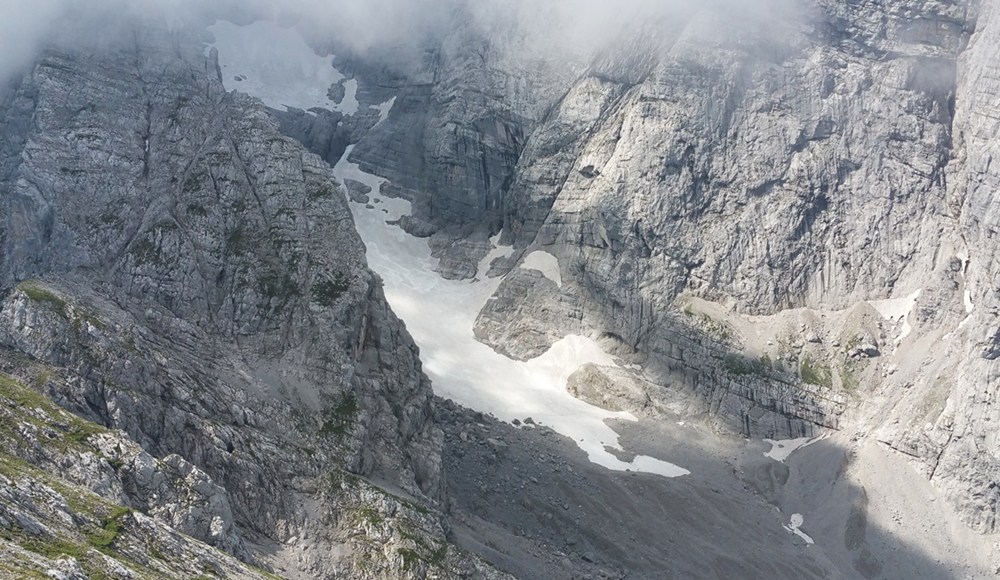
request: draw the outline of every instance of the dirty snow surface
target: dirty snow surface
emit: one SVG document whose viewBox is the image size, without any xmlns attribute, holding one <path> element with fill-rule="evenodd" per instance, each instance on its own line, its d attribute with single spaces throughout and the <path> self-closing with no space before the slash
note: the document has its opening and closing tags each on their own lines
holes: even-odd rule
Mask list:
<svg viewBox="0 0 1000 580">
<path fill-rule="evenodd" d="M 795 450 L 806 446 L 816 440 L 813 438 L 799 438 L 788 440 L 778 440 L 764 439 L 764 442 L 771 445 L 771 451 L 764 453 L 764 456 L 783 463 Z"/>
<path fill-rule="evenodd" d="M 920 296 L 922 290 L 918 290 L 910 295 L 902 298 L 873 301 L 868 302 L 887 320 L 891 320 L 895 321 L 902 320 L 903 324 L 901 332 L 894 342 L 899 343 L 911 333 L 912 328 L 908 320 L 909 315 L 915 306 Z"/>
<path fill-rule="evenodd" d="M 521 265 L 522 269 L 536 270 L 540 272 L 547 278 L 552 281 L 559 287 L 562 285 L 560 269 L 558 259 L 550 253 L 542 251 L 535 251 L 525 257 Z"/>
<path fill-rule="evenodd" d="M 237 90 L 259 98 L 268 106 L 280 110 L 290 107 L 306 110 L 317 107 L 337 111 L 350 115 L 359 110 L 356 96 L 357 82 L 352 79 L 345 82 L 345 97 L 339 105 L 328 97 L 328 91 L 331 86 L 344 81 L 344 76 L 333 65 L 333 56 L 318 56 L 294 29 L 280 27 L 272 22 L 258 21 L 243 27 L 226 21 L 219 21 L 207 29 L 215 36 L 215 42 L 206 49 L 217 48 L 224 86 L 229 90 Z"/>
<path fill-rule="evenodd" d="M 384 278 L 386 296 L 394 311 L 401 317 L 420 348 L 425 370 L 432 380 L 435 392 L 470 408 L 491 414 L 504 421 L 530 418 L 570 438 L 586 452 L 591 461 L 611 469 L 641 471 L 672 477 L 689 474 L 687 470 L 667 462 L 647 456 L 637 456 L 630 463 L 620 460 L 608 450 L 620 450 L 617 433 L 604 422 L 608 419 L 636 420 L 631 414 L 605 411 L 574 398 L 565 389 L 567 378 L 583 364 L 614 365 L 614 361 L 593 340 L 579 336 L 566 336 L 539 358 L 524 362 L 511 360 L 476 340 L 472 331 L 476 316 L 500 283 L 500 279 L 484 276 L 492 259 L 510 254 L 511 248 L 495 247 L 479 266 L 480 274 L 475 281 L 448 281 L 435 272 L 436 263 L 425 240 L 410 236 L 397 226 L 386 223 L 410 212 L 410 202 L 378 195 L 384 179 L 365 173 L 348 160 L 353 147 L 348 148 L 334 171 L 339 179 L 353 179 L 372 187 L 372 210 L 364 204 L 351 204 L 358 229 L 367 246 L 367 256 L 370 266 Z M 550 276 L 552 263 L 543 258 L 545 270 Z"/>
</svg>

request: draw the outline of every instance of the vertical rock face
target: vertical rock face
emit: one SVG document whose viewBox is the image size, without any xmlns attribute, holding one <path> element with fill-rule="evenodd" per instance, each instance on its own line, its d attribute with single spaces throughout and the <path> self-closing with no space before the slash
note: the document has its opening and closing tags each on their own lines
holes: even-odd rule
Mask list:
<svg viewBox="0 0 1000 580">
<path fill-rule="evenodd" d="M 649 355 L 662 380 L 681 381 L 747 434 L 808 434 L 812 424 L 837 427 L 843 399 L 744 376 L 713 376 L 732 344 L 703 345 L 673 304 L 683 292 L 726 304 L 739 312 L 768 315 L 792 308 L 840 310 L 861 301 L 919 290 L 953 296 L 954 275 L 947 262 L 961 249 L 948 241 L 943 253 L 937 239 L 958 239 L 947 208 L 945 168 L 949 160 L 956 63 L 970 26 L 964 6 L 874 7 L 829 2 L 782 22 L 705 10 L 693 16 L 672 38 L 668 35 L 609 55 L 569 91 L 552 117 L 532 134 L 505 203 L 507 232 L 516 244 L 550 246 L 589 298 L 590 325 Z M 794 419 L 786 430 L 780 415 Z M 544 304 L 542 293 L 527 292 Z"/>
<path fill-rule="evenodd" d="M 598 405 L 653 414 L 669 409 L 710 417 L 717 427 L 752 437 L 799 437 L 842 428 L 902 452 L 948 496 L 964 520 L 983 533 L 998 531 L 996 362 L 1000 357 L 996 246 L 1000 97 L 1000 13 L 996 1 L 857 3 L 819 0 L 781 19 L 709 6 L 639 26 L 584 67 L 514 50 L 516 36 L 484 35 L 459 12 L 447 38 L 393 71 L 364 54 L 343 63 L 361 79 L 365 105 L 396 97 L 387 120 L 369 107 L 356 114 L 266 111 L 258 101 L 224 90 L 214 56 L 202 54 L 198 35 L 134 21 L 49 45 L 31 69 L 0 91 L 0 369 L 89 421 L 87 427 L 34 399 L 4 392 L 18 435 L 0 450 L 0 468 L 17 459 L 43 468 L 74 463 L 67 483 L 147 514 L 127 523 L 161 539 L 169 526 L 246 561 L 258 558 L 291 576 L 359 575 L 367 577 L 502 576 L 451 547 L 438 516 L 402 495 L 443 506 L 441 441 L 416 346 L 387 305 L 330 166 L 356 140 L 353 160 L 394 182 L 384 193 L 410 198 L 415 210 L 400 225 L 430 240 L 445 277 L 472 277 L 494 234 L 516 247 L 515 255 L 492 265 L 505 278 L 476 321 L 476 337 L 514 358 L 531 359 L 571 332 L 597 337 L 624 364 L 618 369 L 587 367 L 568 379 L 573 392 Z M 0 496 L 27 509 L 2 511 L 0 518 L 57 527 L 43 469 L 18 477 L 0 470 Z M 181 549 L 236 573 L 254 574 L 234 560 L 185 544 Z M 547 252 L 559 275 L 519 266 L 536 251 Z M 48 423 L 68 421 L 70 436 L 39 429 L 42 410 Z M 96 526 L 112 505 L 79 516 Z"/>
<path fill-rule="evenodd" d="M 953 7 L 876 16 L 871 9 L 851 9 L 835 4 L 819 7 L 810 29 L 740 22 L 707 12 L 693 18 L 674 42 L 654 47 L 655 66 L 637 83 L 608 82 L 605 70 L 595 70 L 570 91 L 551 125 L 542 125 L 528 144 L 533 155 L 521 161 L 519 177 L 530 181 L 512 191 L 512 230 L 519 244 L 579 244 L 591 278 L 604 287 L 635 277 L 632 302 L 639 300 L 647 276 L 661 279 L 655 292 L 669 299 L 683 288 L 692 288 L 711 298 L 729 297 L 742 312 L 763 313 L 800 306 L 841 308 L 893 287 L 909 269 L 925 272 L 932 268 L 931 254 L 918 247 L 925 216 L 937 216 L 944 211 L 944 167 L 948 161 L 955 61 L 963 42 L 964 10 Z M 571 151 L 541 144 L 567 132 L 566 123 L 582 129 Z M 942 26 L 932 39 L 911 39 L 906 32 L 930 19 Z M 540 187 L 529 178 L 541 166 L 554 172 L 559 187 Z M 636 339 L 645 333 L 635 319 L 620 334 Z M 634 276 L 617 270 L 616 264 L 639 265 Z"/>
<path fill-rule="evenodd" d="M 505 44 L 516 41 L 502 30 L 484 38 L 469 16 L 460 10 L 454 17 L 453 33 L 439 44 L 429 47 L 420 65 L 411 65 L 398 75 L 388 77 L 383 70 L 358 70 L 374 85 L 395 87 L 396 99 L 391 115 L 356 146 L 351 158 L 368 171 L 376 172 L 392 181 L 397 193 L 413 202 L 413 216 L 405 226 L 412 234 L 430 238 L 443 275 L 450 278 L 470 278 L 476 275 L 475 264 L 486 254 L 485 239 L 502 227 L 503 194 L 508 188 L 525 144 L 526 133 L 573 80 L 571 69 L 545 61 L 541 55 L 512 55 Z M 470 252 L 458 239 L 472 239 L 480 243 Z"/>
<path fill-rule="evenodd" d="M 677 299 L 685 294 L 729 305 L 731 311 L 768 316 L 793 308 L 840 310 L 862 301 L 912 293 L 917 288 L 953 300 L 954 274 L 948 262 L 958 252 L 956 231 L 947 203 L 945 171 L 951 146 L 956 62 L 972 25 L 962 5 L 875 7 L 826 2 L 783 20 L 704 9 L 679 25 L 654 25 L 659 34 L 619 47 L 596 61 L 530 136 L 504 200 L 506 238 L 520 247 L 540 246 L 557 256 L 573 283 L 561 293 L 583 295 L 572 308 L 542 289 L 519 289 L 520 307 L 513 313 L 488 308 L 480 318 L 480 336 L 510 352 L 509 337 L 497 329 L 530 327 L 537 312 L 565 311 L 563 325 L 552 333 L 595 329 L 642 353 L 657 380 L 681 383 L 746 435 L 798 435 L 812 432 L 813 425 L 836 427 L 844 410 L 844 395 L 814 392 L 795 379 L 768 380 L 770 372 L 716 373 L 730 355 L 746 346 L 738 336 L 707 336 L 678 311 Z M 505 281 L 496 302 L 517 285 Z M 535 355 L 551 341 L 544 340 L 525 354 Z"/>
<path fill-rule="evenodd" d="M 198 490 L 221 496 L 228 518 L 225 535 L 210 525 L 179 525 L 178 529 L 244 557 L 243 541 L 275 546 L 270 553 L 294 550 L 296 537 L 318 537 L 332 551 L 346 539 L 334 533 L 351 522 L 314 517 L 305 505 L 326 491 L 324 478 L 345 468 L 432 502 L 443 500 L 440 461 L 441 432 L 433 425 L 430 384 L 422 372 L 416 347 L 385 301 L 378 278 L 369 269 L 343 193 L 326 163 L 277 131 L 277 124 L 258 101 L 223 89 L 214 59 L 201 54 L 197 35 L 133 22 L 113 25 L 97 40 L 76 38 L 47 47 L 33 68 L 3 93 L 0 116 L 0 347 L 65 370 L 65 377 L 37 383 L 60 404 L 97 423 L 123 431 L 182 478 L 196 479 Z M 156 484 L 145 475 L 134 481 L 127 499 L 137 507 L 145 506 L 142 490 Z M 310 576 L 351 564 L 330 557 L 298 572 Z M 168 524 L 186 521 L 163 495 L 157 507 Z M 33 380 L 15 365 L 7 371 Z"/>
<path fill-rule="evenodd" d="M 471 176 L 470 142 L 496 143 L 497 131 L 477 124 L 484 116 L 482 95 L 457 92 L 449 79 L 474 77 L 473 70 L 516 70 L 500 56 L 474 67 L 471 59 L 440 59 L 419 89 L 434 106 L 404 108 L 379 129 L 385 134 L 409 126 L 434 139 L 407 142 L 407 157 L 384 146 L 384 134 L 359 143 L 356 159 L 412 190 L 401 193 L 417 201 L 417 217 L 434 223 L 418 231 L 464 230 L 467 242 L 440 241 L 439 247 L 464 247 L 498 231 L 524 255 L 542 249 L 559 259 L 562 287 L 510 260 L 494 265 L 506 278 L 477 320 L 476 336 L 512 357 L 531 358 L 569 332 L 603 337 L 625 361 L 642 364 L 652 397 L 716 416 L 719 425 L 752 436 L 802 436 L 827 428 L 856 428 L 916 459 L 921 469 L 949 494 L 965 520 L 983 532 L 995 531 L 997 491 L 990 485 L 1000 465 L 991 445 L 994 389 L 990 378 L 1000 351 L 992 286 L 996 176 L 991 161 L 996 139 L 996 2 L 927 2 L 861 3 L 819 0 L 780 17 L 707 6 L 667 22 L 652 22 L 596 59 L 574 81 L 553 73 L 536 77 L 556 98 L 526 102 L 495 88 L 486 110 L 511 111 L 522 135 L 508 152 L 518 158 L 497 193 L 477 174 L 462 195 L 474 192 L 474 203 L 455 203 L 452 184 L 412 178 L 441 162 L 450 169 L 434 174 Z M 463 276 L 483 253 L 444 252 L 443 270 Z M 425 129 L 436 125 L 464 128 L 439 134 Z M 451 214 L 433 210 L 434 203 L 463 210 Z"/>
<path fill-rule="evenodd" d="M 959 62 L 952 163 L 948 168 L 948 217 L 956 222 L 963 252 L 950 264 L 955 274 L 955 293 L 964 293 L 965 310 L 948 362 L 934 381 L 940 392 L 917 416 L 903 423 L 902 433 L 892 440 L 899 448 L 922 457 L 932 480 L 944 487 L 965 518 L 979 531 L 994 533 L 1000 530 L 997 514 L 1000 507 L 1000 490 L 996 484 L 1000 469 L 995 427 L 1000 415 L 997 405 L 997 341 L 1000 331 L 996 277 L 998 270 L 996 232 L 1000 219 L 995 193 L 1000 189 L 1000 169 L 993 161 L 1000 153 L 996 137 L 1000 124 L 1000 7 L 996 2 L 984 2 L 975 30 Z"/>
</svg>

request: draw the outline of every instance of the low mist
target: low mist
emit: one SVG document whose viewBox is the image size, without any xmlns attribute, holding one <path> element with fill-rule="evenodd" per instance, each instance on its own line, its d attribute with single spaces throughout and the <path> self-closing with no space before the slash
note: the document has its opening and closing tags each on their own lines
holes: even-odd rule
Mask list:
<svg viewBox="0 0 1000 580">
<path fill-rule="evenodd" d="M 551 0 L 29 0 L 0 0 L 0 81 L 29 64 L 36 51 L 62 20 L 93 28 L 82 33 L 100 35 L 102 20 L 134 17 L 163 22 L 169 26 L 206 26 L 217 18 L 245 21 L 264 18 L 288 24 L 301 23 L 314 32 L 321 31 L 337 43 L 359 53 L 381 46 L 417 48 L 421 43 L 452 31 L 461 23 L 473 23 L 485 37 L 543 58 L 569 54 L 582 55 L 598 50 L 634 26 L 689 16 L 691 12 L 705 7 L 743 13 L 749 17 L 787 10 L 796 0 Z"/>
</svg>

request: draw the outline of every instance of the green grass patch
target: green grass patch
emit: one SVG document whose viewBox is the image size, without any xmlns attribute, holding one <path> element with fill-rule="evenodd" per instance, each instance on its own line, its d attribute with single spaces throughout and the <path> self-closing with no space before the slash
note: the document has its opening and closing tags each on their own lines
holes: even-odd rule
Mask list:
<svg viewBox="0 0 1000 580">
<path fill-rule="evenodd" d="M 239 256 L 245 255 L 251 252 L 253 248 L 254 242 L 251 236 L 246 231 L 243 226 L 239 226 L 228 234 L 225 244 L 226 253 Z"/>
<path fill-rule="evenodd" d="M 85 544 L 60 538 L 45 537 L 41 538 L 23 535 L 12 534 L 4 539 L 20 545 L 24 549 L 51 560 L 55 560 L 67 556 L 83 561 L 87 559 L 87 553 L 90 547 Z"/>
<path fill-rule="evenodd" d="M 722 368 L 729 374 L 740 376 L 745 376 L 749 375 L 765 377 L 769 377 L 772 370 L 770 358 L 766 355 L 758 359 L 754 359 L 737 354 L 726 354 L 722 360 Z"/>
<path fill-rule="evenodd" d="M 380 526 L 385 520 L 379 511 L 369 506 L 366 506 L 359 509 L 357 513 L 359 520 L 373 526 Z"/>
<path fill-rule="evenodd" d="M 258 278 L 258 287 L 261 295 L 269 299 L 277 298 L 288 301 L 287 300 L 300 295 L 300 290 L 297 284 L 288 272 L 269 271 Z"/>
<path fill-rule="evenodd" d="M 841 380 L 842 388 L 849 392 L 856 392 L 860 386 L 860 371 L 857 367 L 855 362 L 849 360 L 843 365 L 841 373 Z"/>
<path fill-rule="evenodd" d="M 37 564 L 28 560 L 22 558 L 18 558 L 18 555 L 14 555 L 14 560 L 6 562 L 0 562 L 0 577 L 5 578 L 15 578 L 23 580 L 51 580 L 51 576 L 45 574 L 39 569 Z"/>
<path fill-rule="evenodd" d="M 316 201 L 333 198 L 336 192 L 335 188 L 330 183 L 323 183 L 309 190 L 307 196 L 309 201 Z"/>
<path fill-rule="evenodd" d="M 103 213 L 99 216 L 99 219 L 102 224 L 109 225 L 115 225 L 120 224 L 122 220 L 118 213 L 110 210 Z"/>
<path fill-rule="evenodd" d="M 415 549 L 407 548 L 398 548 L 397 553 L 403 558 L 403 570 L 408 571 L 415 570 L 418 564 L 422 562 L 430 567 L 440 567 L 444 562 L 447 555 L 448 545 L 442 543 L 439 547 L 426 553 Z"/>
<path fill-rule="evenodd" d="M 706 313 L 688 313 L 687 309 L 684 313 L 700 321 L 700 325 L 706 333 L 720 341 L 727 342 L 734 337 L 734 332 L 731 326 L 727 322 L 718 321 L 714 319 Z"/>
<path fill-rule="evenodd" d="M 853 393 L 858 391 L 861 387 L 862 381 L 862 376 L 869 364 L 868 359 L 854 359 L 846 356 L 840 373 L 841 383 L 843 390 Z"/>
<path fill-rule="evenodd" d="M 133 256 L 138 265 L 151 265 L 160 266 L 163 262 L 159 246 L 147 237 L 143 237 L 134 242 L 127 252 Z"/>
<path fill-rule="evenodd" d="M 108 514 L 102 521 L 102 527 L 92 531 L 87 534 L 88 542 L 95 548 L 103 552 L 108 552 L 117 538 L 124 524 L 124 519 L 133 512 L 130 508 L 119 506 L 113 506 Z"/>
<path fill-rule="evenodd" d="M 0 398 L 5 398 L 16 406 L 28 410 L 38 409 L 48 416 L 45 420 L 40 420 L 28 412 L 22 412 L 12 409 L 16 420 L 42 427 L 52 425 L 66 425 L 61 440 L 54 440 L 50 443 L 57 449 L 64 452 L 72 448 L 77 448 L 85 444 L 88 437 L 108 431 L 105 427 L 81 418 L 62 409 L 47 397 L 27 387 L 9 375 L 0 372 Z M 57 427 L 54 431 L 59 432 Z"/>
<path fill-rule="evenodd" d="M 47 305 L 64 317 L 68 318 L 66 301 L 62 298 L 48 289 L 43 287 L 35 282 L 24 282 L 18 287 L 29 299 L 35 302 Z"/>
<path fill-rule="evenodd" d="M 0 372 L 0 396 L 10 400 L 19 406 L 32 409 L 40 409 L 51 415 L 59 415 L 62 410 L 48 398 L 28 388 L 13 377 L 4 373 Z"/>
<path fill-rule="evenodd" d="M 74 329 L 79 333 L 88 325 L 103 331 L 106 329 L 106 324 L 96 317 L 86 312 L 81 311 L 78 307 L 73 315 L 73 321 Z"/>
<path fill-rule="evenodd" d="M 100 319 L 78 308 L 71 308 L 65 299 L 34 281 L 30 281 L 21 283 L 18 288 L 33 302 L 46 305 L 64 318 L 72 320 L 75 329 L 79 332 L 82 328 L 85 322 L 95 327 L 103 330 L 107 327 Z"/>
<path fill-rule="evenodd" d="M 805 354 L 800 364 L 800 377 L 804 383 L 819 386 L 826 388 L 832 388 L 833 384 L 832 377 L 832 370 L 829 365 L 813 360 L 811 355 Z"/>
</svg>

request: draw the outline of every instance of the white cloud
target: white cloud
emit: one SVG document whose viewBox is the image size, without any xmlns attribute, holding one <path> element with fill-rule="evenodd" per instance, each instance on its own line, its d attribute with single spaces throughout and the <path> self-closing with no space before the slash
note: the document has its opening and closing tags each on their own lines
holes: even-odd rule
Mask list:
<svg viewBox="0 0 1000 580">
<path fill-rule="evenodd" d="M 69 14 L 73 23 L 99 23 L 111 18 L 140 15 L 170 23 L 195 20 L 207 25 L 216 17 L 246 20 L 260 17 L 273 18 L 285 23 L 295 23 L 312 38 L 330 38 L 357 51 L 379 46 L 415 46 L 421 39 L 453 30 L 464 22 L 474 22 L 488 36 L 511 45 L 558 55 L 564 52 L 585 53 L 599 48 L 636 23 L 678 17 L 691 10 L 714 5 L 733 10 L 767 13 L 779 1 L 786 5 L 799 3 L 803 0 L 389 0 L 0 0 L 0 78 L 28 63 L 44 36 L 52 31 L 55 19 Z"/>
</svg>

